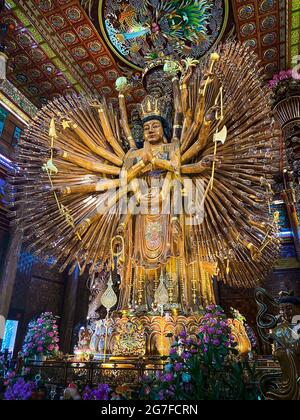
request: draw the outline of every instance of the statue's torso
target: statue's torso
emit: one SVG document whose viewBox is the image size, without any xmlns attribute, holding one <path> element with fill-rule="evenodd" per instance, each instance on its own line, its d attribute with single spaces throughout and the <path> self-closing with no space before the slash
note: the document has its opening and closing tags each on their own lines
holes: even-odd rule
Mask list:
<svg viewBox="0 0 300 420">
<path fill-rule="evenodd" d="M 153 169 L 151 165 L 147 165 L 140 175 L 139 180 L 139 184 L 142 194 L 138 210 L 136 215 L 133 219 L 134 244 L 134 256 L 133 254 L 134 263 L 138 266 L 142 266 L 147 269 L 155 269 L 166 263 L 171 256 L 171 237 L 170 226 L 171 218 L 170 209 L 162 208 L 162 201 L 160 196 L 166 176 L 166 171 Z M 170 160 L 175 148 L 173 144 L 164 144 L 152 147 L 152 152 L 154 157 L 159 159 Z M 141 161 L 141 150 L 129 152 L 126 157 L 124 165 L 126 169 Z"/>
</svg>

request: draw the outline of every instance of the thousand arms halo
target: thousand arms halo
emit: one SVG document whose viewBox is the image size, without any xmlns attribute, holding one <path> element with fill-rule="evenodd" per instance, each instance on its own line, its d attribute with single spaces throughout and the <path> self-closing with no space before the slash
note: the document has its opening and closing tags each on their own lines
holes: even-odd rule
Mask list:
<svg viewBox="0 0 300 420">
<path fill-rule="evenodd" d="M 48 104 L 39 112 L 23 137 L 17 152 L 17 171 L 10 177 L 10 192 L 14 207 L 15 224 L 22 227 L 25 242 L 39 257 L 50 258 L 64 270 L 68 267 L 71 273 L 78 265 L 82 274 L 87 268 L 91 274 L 114 267 L 116 256 L 121 277 L 121 299 L 125 308 L 133 289 L 142 290 L 146 277 L 153 277 L 157 287 L 161 270 L 181 273 L 181 292 L 195 304 L 197 292 L 202 293 L 197 278 L 214 276 L 233 287 L 253 287 L 263 280 L 272 267 L 278 255 L 279 247 L 276 221 L 270 210 L 273 178 L 278 169 L 280 134 L 273 121 L 270 105 L 270 92 L 262 83 L 260 67 L 253 52 L 236 42 L 230 42 L 219 46 L 211 56 L 199 63 L 191 59 L 165 63 L 164 70 L 170 78 L 171 88 L 172 120 L 168 128 L 164 116 L 165 98 L 147 96 L 141 107 L 141 116 L 144 126 L 144 148 L 137 148 L 128 121 L 125 100 L 126 83 L 119 85 L 119 110 L 115 111 L 100 98 L 70 96 L 58 98 Z M 162 206 L 166 196 L 171 197 L 170 214 L 142 215 L 118 211 L 123 204 L 134 201 L 139 205 L 148 200 L 153 192 L 143 193 L 143 180 L 148 186 L 152 178 L 161 180 L 158 207 Z M 200 195 L 193 202 L 193 213 L 178 212 L 174 207 L 175 196 L 184 202 L 186 194 L 186 180 Z M 164 128 L 161 146 L 153 145 L 153 121 Z M 203 220 L 198 221 L 203 206 Z M 174 263 L 173 270 L 167 268 Z"/>
</svg>

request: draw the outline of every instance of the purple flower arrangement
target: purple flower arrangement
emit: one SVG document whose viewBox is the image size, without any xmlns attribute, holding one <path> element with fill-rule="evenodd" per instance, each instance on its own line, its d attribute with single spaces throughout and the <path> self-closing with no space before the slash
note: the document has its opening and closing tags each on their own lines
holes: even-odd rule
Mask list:
<svg viewBox="0 0 300 420">
<path fill-rule="evenodd" d="M 19 378 L 16 382 L 12 382 L 9 386 L 8 384 L 4 397 L 5 400 L 29 400 L 32 396 L 33 392 L 34 392 L 36 387 L 35 383 L 30 381 L 26 382 L 24 378 Z"/>
<path fill-rule="evenodd" d="M 6 368 L 6 362 L 4 357 L 5 356 L 0 354 L 0 378 L 3 378 L 4 376 L 4 375 Z"/>
<path fill-rule="evenodd" d="M 106 384 L 99 384 L 97 389 L 91 389 L 90 387 L 86 387 L 83 394 L 83 400 L 91 400 L 104 401 L 109 400 L 110 390 L 109 386 Z"/>
<path fill-rule="evenodd" d="M 203 400 L 238 399 L 256 399 L 259 389 L 249 389 L 244 371 L 248 368 L 238 359 L 233 335 L 224 311 L 219 306 L 211 305 L 206 308 L 198 331 L 189 336 L 184 329 L 176 338 L 163 372 L 159 372 L 154 376 L 149 375 L 142 378 L 141 398 L 148 400 Z"/>
<path fill-rule="evenodd" d="M 269 86 L 272 93 L 272 99 L 274 106 L 281 101 L 293 96 L 298 96 L 300 93 L 300 74 L 295 70 L 288 70 L 286 71 L 282 71 L 274 76 L 272 80 L 269 82 Z"/>
<path fill-rule="evenodd" d="M 34 356 L 41 355 L 48 357 L 55 357 L 55 356 L 59 350 L 59 336 L 58 331 L 57 318 L 51 312 L 47 312 L 42 314 L 35 320 L 34 320 L 29 323 L 27 333 L 23 345 L 22 353 L 25 358 L 33 358 Z"/>
<path fill-rule="evenodd" d="M 269 81 L 269 87 L 272 89 L 276 88 L 280 82 L 284 81 L 289 79 L 300 80 L 300 74 L 297 73 L 292 70 L 288 70 L 286 71 L 282 71 L 274 76 L 272 80 Z"/>
<path fill-rule="evenodd" d="M 205 354 L 209 353 L 210 350 L 219 350 L 222 355 L 225 356 L 228 354 L 228 349 L 234 345 L 234 338 L 231 333 L 231 329 L 225 314 L 220 306 L 211 305 L 206 308 L 206 313 L 203 318 L 202 318 L 198 336 L 198 344 L 202 352 Z"/>
<path fill-rule="evenodd" d="M 34 376 L 33 375 L 30 368 L 23 367 L 22 369 L 16 369 L 14 370 L 10 369 L 6 371 L 3 384 L 5 389 L 4 396 L 4 400 L 28 400 L 30 399 L 34 400 L 38 398 L 44 400 L 46 395 L 44 384 L 42 381 L 41 375 L 38 374 Z"/>
<path fill-rule="evenodd" d="M 258 344 L 257 338 L 254 331 L 250 325 L 246 323 L 244 324 L 246 331 L 247 335 L 251 343 L 251 347 L 253 351 L 257 350 Z"/>
</svg>

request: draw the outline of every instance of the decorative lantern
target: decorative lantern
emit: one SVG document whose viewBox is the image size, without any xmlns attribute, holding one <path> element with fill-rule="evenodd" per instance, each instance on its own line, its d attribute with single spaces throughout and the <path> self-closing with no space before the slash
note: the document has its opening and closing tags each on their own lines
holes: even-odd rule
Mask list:
<svg viewBox="0 0 300 420">
<path fill-rule="evenodd" d="M 116 305 L 118 300 L 117 296 L 114 291 L 113 288 L 112 274 L 110 274 L 110 276 L 107 287 L 106 291 L 103 294 L 101 298 L 101 304 L 105 307 L 107 311 L 106 324 L 106 332 L 105 336 L 104 353 L 104 361 L 105 363 L 107 349 L 107 345 L 108 327 L 108 323 L 109 313 L 112 308 Z"/>
<path fill-rule="evenodd" d="M 118 300 L 117 296 L 114 291 L 112 286 L 113 286 L 112 276 L 110 273 L 110 276 L 107 287 L 106 291 L 103 294 L 101 298 L 101 304 L 106 308 L 107 312 L 108 315 L 109 313 L 109 311 L 116 305 Z"/>
</svg>

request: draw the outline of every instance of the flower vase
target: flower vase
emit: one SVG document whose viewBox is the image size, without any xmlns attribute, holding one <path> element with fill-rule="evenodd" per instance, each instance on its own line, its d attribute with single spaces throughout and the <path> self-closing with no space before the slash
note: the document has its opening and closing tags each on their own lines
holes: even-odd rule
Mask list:
<svg viewBox="0 0 300 420">
<path fill-rule="evenodd" d="M 39 353 L 35 355 L 34 358 L 35 362 L 39 363 L 43 362 L 47 360 L 47 358 L 43 353 Z"/>
</svg>

